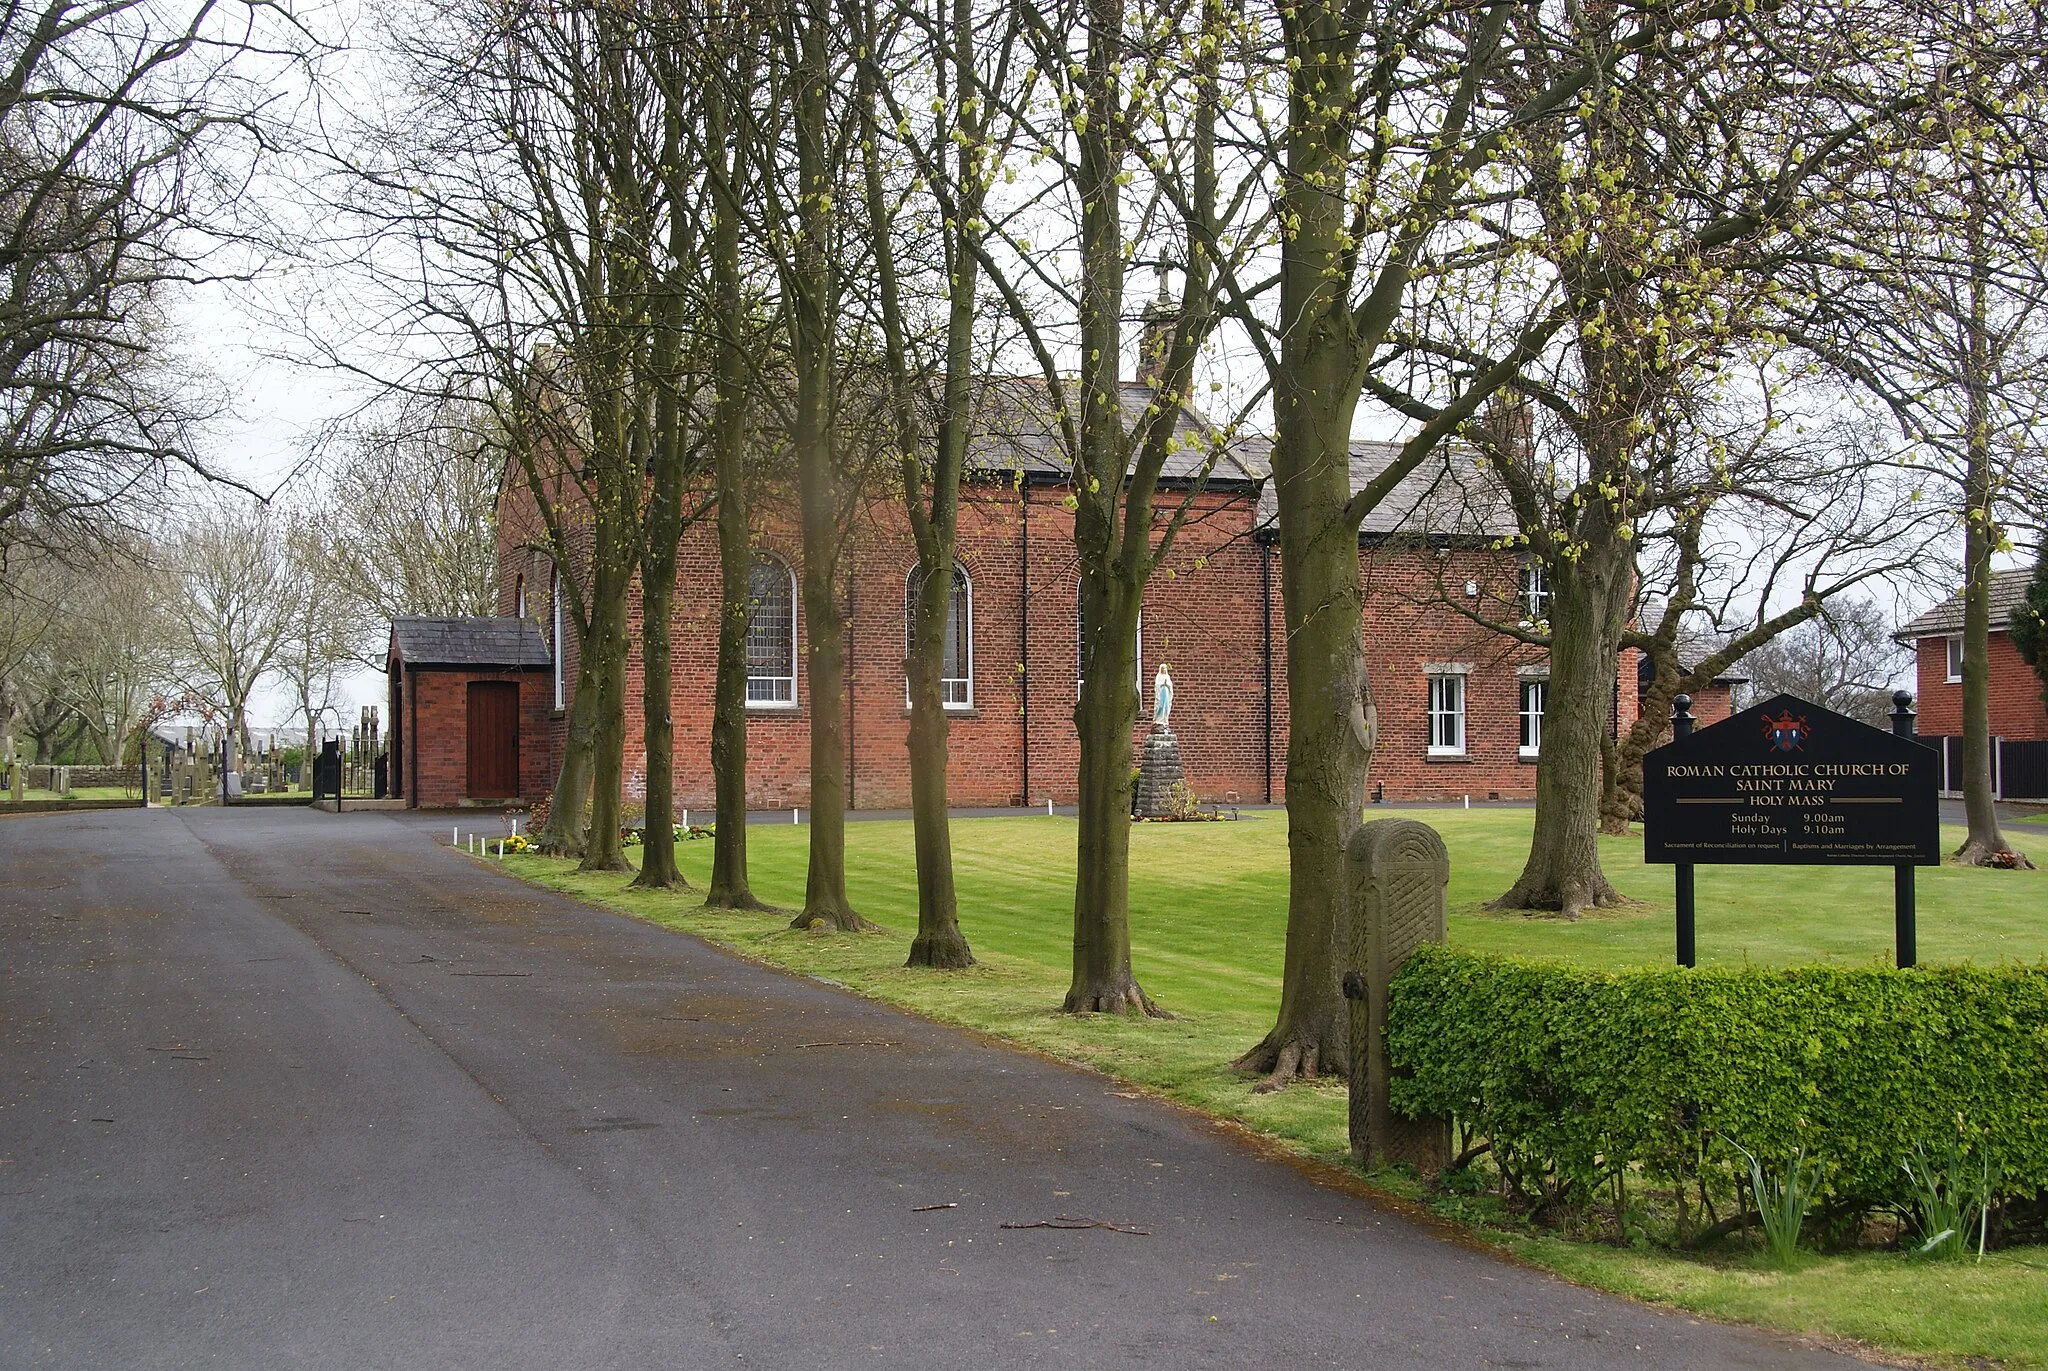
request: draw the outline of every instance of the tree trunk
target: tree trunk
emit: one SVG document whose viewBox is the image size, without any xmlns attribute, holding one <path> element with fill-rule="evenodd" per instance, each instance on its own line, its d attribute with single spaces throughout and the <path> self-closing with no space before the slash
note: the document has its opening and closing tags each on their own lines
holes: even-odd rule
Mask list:
<svg viewBox="0 0 2048 1371">
<path fill-rule="evenodd" d="M 949 20 L 956 118 L 956 206 L 945 227 L 950 283 L 939 425 L 927 475 L 904 319 L 897 287 L 895 247 L 886 237 L 875 245 L 875 254 L 905 505 L 918 551 L 916 611 L 906 669 L 911 719 L 907 738 L 918 883 L 918 927 L 906 965 L 958 970 L 975 962 L 959 924 L 948 809 L 948 719 L 941 689 L 952 604 L 959 492 L 972 407 L 973 345 L 986 174 L 979 164 L 987 113 L 974 98 L 976 16 L 967 0 L 956 0 Z M 885 224 L 888 204 L 878 152 L 880 117 L 876 64 L 864 61 L 859 68 L 860 101 L 869 134 L 863 148 L 869 220 Z M 874 16 L 870 7 L 862 45 L 871 48 Z"/>
<path fill-rule="evenodd" d="M 940 689 L 945 626 L 951 599 L 951 539 L 947 539 L 945 572 L 925 575 L 920 595 L 916 641 L 908 666 L 911 695 L 911 716 L 908 741 L 919 902 L 918 927 L 906 965 L 958 970 L 976 961 L 959 926 L 948 812 L 948 724 Z"/>
<path fill-rule="evenodd" d="M 845 891 L 844 840 L 847 764 L 845 738 L 846 633 L 833 568 L 837 530 L 830 526 L 830 502 L 816 517 L 807 493 L 805 523 L 805 562 L 802 590 L 808 640 L 806 684 L 810 694 L 810 761 L 811 823 L 805 904 L 790 926 L 805 929 L 822 924 L 843 931 L 863 931 L 872 927 L 853 909 Z M 815 517 L 828 521 L 824 529 L 814 529 Z"/>
<path fill-rule="evenodd" d="M 1295 1076 L 1348 1075 L 1348 1016 L 1339 985 L 1347 956 L 1350 892 L 1344 873 L 1345 848 L 1360 824 L 1376 729 L 1365 666 L 1357 521 L 1350 516 L 1349 441 L 1371 337 L 1361 336 L 1343 273 L 1330 268 L 1350 256 L 1351 215 L 1347 143 L 1356 92 L 1359 35 L 1350 10 L 1327 0 L 1301 8 L 1289 30 L 1290 104 L 1285 138 L 1286 180 L 1279 308 L 1281 368 L 1268 376 L 1274 387 L 1275 445 L 1272 460 L 1279 526 L 1289 702 L 1286 790 L 1290 878 L 1281 1006 L 1273 1029 L 1235 1063 L 1240 1070 L 1265 1074 L 1261 1089 L 1277 1089 Z M 1369 302 L 1400 298 L 1404 277 L 1396 271 L 1376 286 Z M 1367 328 L 1384 328 L 1387 309 L 1381 303 Z"/>
<path fill-rule="evenodd" d="M 1559 911 L 1574 919 L 1588 907 L 1612 907 L 1626 902 L 1603 875 L 1598 846 L 1602 754 L 1609 736 L 1609 717 L 1618 664 L 1618 646 L 1632 588 L 1630 546 L 1604 528 L 1588 536 L 1579 557 L 1551 571 L 1551 671 L 1537 779 L 1537 806 L 1529 859 L 1513 888 L 1487 906 L 1494 909 Z"/>
<path fill-rule="evenodd" d="M 593 592 L 604 595 L 593 615 L 593 630 L 586 640 L 585 651 L 595 657 L 595 670 L 583 674 L 596 685 L 592 726 L 590 807 L 580 871 L 626 872 L 632 869 L 624 856 L 621 830 L 622 810 L 624 726 L 623 707 L 627 652 L 623 578 L 618 593 L 605 594 L 601 581 Z"/>
<path fill-rule="evenodd" d="M 649 548 L 643 575 L 643 714 L 647 764 L 645 814 L 640 870 L 632 885 L 653 889 L 688 889 L 688 883 L 677 870 L 674 819 L 673 736 L 671 686 L 671 610 L 674 593 L 678 521 L 659 515 L 649 527 Z M 657 490 L 657 504 L 667 498 Z"/>
<path fill-rule="evenodd" d="M 1075 714 L 1080 743 L 1077 861 L 1071 984 L 1062 1008 L 1067 1012 L 1161 1013 L 1139 987 L 1132 972 L 1129 930 L 1128 857 L 1131 824 L 1132 772 L 1131 737 L 1137 710 L 1135 643 L 1139 589 L 1120 584 L 1114 577 L 1084 572 L 1082 595 L 1086 630 L 1084 679 Z"/>
<path fill-rule="evenodd" d="M 942 659 L 952 586 L 952 537 L 934 537 L 934 549 L 943 556 L 943 573 L 922 566 L 912 651 L 907 665 L 912 702 L 908 741 L 919 900 L 918 929 L 906 965 L 956 970 L 975 963 L 959 924 L 950 839 L 947 786 L 949 726 L 941 693 Z"/>
<path fill-rule="evenodd" d="M 844 867 L 846 659 L 845 624 L 838 596 L 844 493 L 832 400 L 836 376 L 837 276 L 828 254 L 839 241 L 828 111 L 833 15 L 799 7 L 792 124 L 799 185 L 796 232 L 785 277 L 795 391 L 790 437 L 798 469 L 804 563 L 802 589 L 807 635 L 812 819 L 805 905 L 791 924 L 799 929 L 824 924 L 847 932 L 869 928 L 846 897 Z"/>
<path fill-rule="evenodd" d="M 591 671 L 592 659 L 587 653 L 580 658 L 577 683 L 567 711 L 562 762 L 551 794 L 547 821 L 538 837 L 538 848 L 544 855 L 581 858 L 584 848 L 585 817 L 590 794 L 598 692 Z"/>
<path fill-rule="evenodd" d="M 1078 440 L 1074 456 L 1075 511 L 1074 536 L 1081 586 L 1083 684 L 1074 714 L 1079 740 L 1077 864 L 1071 982 L 1063 1007 L 1068 1012 L 1158 1013 L 1134 979 L 1130 958 L 1128 872 L 1133 727 L 1136 719 L 1135 633 L 1151 551 L 1151 490 L 1132 469 L 1120 388 L 1122 309 L 1125 265 L 1119 180 L 1128 148 L 1119 78 L 1124 50 L 1123 0 L 1086 0 L 1087 53 L 1083 92 L 1086 121 L 1077 121 L 1077 192 L 1082 205 L 1078 315 L 1080 351 Z"/>
<path fill-rule="evenodd" d="M 1988 694 L 1989 577 L 1992 538 L 1987 535 L 1988 509 L 1975 500 L 1982 470 L 1973 435 L 1969 478 L 1971 501 L 1965 520 L 1964 660 L 1962 673 L 1963 785 L 1967 835 L 1952 859 L 1963 865 L 2032 865 L 2010 847 L 1998 823 L 1991 771 L 1991 737 Z"/>
<path fill-rule="evenodd" d="M 747 858 L 747 672 L 746 641 L 750 619 L 748 581 L 752 560 L 739 434 L 733 434 L 729 451 L 723 436 L 718 459 L 719 500 L 718 525 L 722 579 L 720 624 L 710 749 L 715 789 L 715 820 L 712 877 L 705 903 L 710 909 L 769 910 L 750 890 Z"/>
<path fill-rule="evenodd" d="M 1342 513 L 1350 496 L 1348 462 L 1328 455 L 1347 453 L 1353 406 L 1348 386 L 1335 380 L 1340 358 L 1327 351 L 1298 370 L 1302 394 L 1276 406 L 1275 482 L 1279 497 L 1283 616 L 1286 631 L 1289 721 L 1286 785 L 1290 878 L 1281 1006 L 1273 1030 L 1235 1063 L 1238 1070 L 1266 1075 L 1260 1090 L 1275 1089 L 1297 1076 L 1348 1075 L 1349 1014 L 1339 986 L 1347 960 L 1349 889 L 1345 876 L 1345 849 L 1362 821 L 1367 773 L 1377 739 L 1363 649 L 1362 595 L 1357 530 Z"/>
<path fill-rule="evenodd" d="M 747 780 L 746 641 L 750 622 L 749 577 L 752 561 L 747 463 L 748 361 L 742 330 L 747 326 L 740 285 L 740 211 L 734 177 L 739 160 L 731 144 L 724 83 L 714 80 L 704 85 L 704 136 L 710 160 L 709 183 L 716 209 L 710 234 L 710 270 L 718 326 L 716 394 L 712 419 L 721 584 L 720 618 L 710 748 L 715 794 L 713 866 L 706 908 L 768 910 L 750 889 L 747 855 Z"/>
</svg>

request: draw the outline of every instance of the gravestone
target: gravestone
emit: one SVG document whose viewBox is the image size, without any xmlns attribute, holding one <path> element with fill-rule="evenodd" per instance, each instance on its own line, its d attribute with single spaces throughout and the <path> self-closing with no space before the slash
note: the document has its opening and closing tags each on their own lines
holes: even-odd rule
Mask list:
<svg viewBox="0 0 2048 1371">
<path fill-rule="evenodd" d="M 1158 818 L 1170 814 L 1173 786 L 1182 782 L 1184 776 L 1177 738 L 1169 728 L 1155 727 L 1146 737 L 1141 758 L 1135 809 L 1137 816 L 1145 818 Z"/>
<path fill-rule="evenodd" d="M 17 759 L 12 766 L 11 789 L 11 796 L 14 801 L 19 802 L 23 799 L 25 765 Z"/>
<path fill-rule="evenodd" d="M 1389 984 L 1410 955 L 1422 945 L 1447 940 L 1446 889 L 1449 859 L 1441 839 L 1430 826 L 1408 819 L 1382 819 L 1365 824 L 1347 846 L 1347 875 L 1352 897 L 1350 940 L 1352 968 L 1344 977 L 1344 992 L 1350 1003 L 1350 1095 L 1349 1134 L 1353 1158 L 1376 1168 L 1405 1160 L 1425 1176 L 1440 1172 L 1449 1162 L 1449 1125 L 1443 1118 L 1406 1119 L 1390 1107 L 1391 1068 L 1386 1049 Z"/>
</svg>

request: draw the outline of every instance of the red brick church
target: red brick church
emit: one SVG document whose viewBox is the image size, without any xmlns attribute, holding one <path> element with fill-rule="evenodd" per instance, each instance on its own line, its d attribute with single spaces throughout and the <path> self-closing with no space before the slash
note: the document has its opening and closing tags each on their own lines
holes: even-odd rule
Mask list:
<svg viewBox="0 0 2048 1371">
<path fill-rule="evenodd" d="M 1531 797 L 1549 684 L 1545 656 L 1451 608 L 1455 604 L 1493 621 L 1543 618 L 1547 597 L 1539 571 L 1496 545 L 1516 528 L 1499 492 L 1476 466 L 1449 453 L 1420 467 L 1373 513 L 1361 534 L 1367 659 L 1382 733 L 1369 780 L 1376 798 L 1392 800 Z M 1078 584 L 1065 472 L 1051 425 L 1013 416 L 978 439 L 961 503 L 949 642 L 950 798 L 962 807 L 1072 802 L 1079 749 L 1072 713 L 1080 682 Z M 1275 512 L 1262 439 L 1227 444 L 1197 493 L 1197 477 L 1220 441 L 1201 416 L 1185 415 L 1159 503 L 1195 502 L 1173 556 L 1148 585 L 1139 635 L 1140 733 L 1148 726 L 1151 672 L 1168 662 L 1177 690 L 1172 716 L 1189 785 L 1203 799 L 1252 803 L 1284 800 L 1289 707 Z M 862 507 L 863 526 L 849 553 L 848 794 L 857 809 L 909 805 L 905 660 L 915 552 L 900 507 L 882 491 Z M 801 556 L 793 498 L 757 498 L 758 550 L 751 575 L 748 790 L 756 808 L 805 807 L 809 800 L 805 633 L 798 590 Z M 547 667 L 477 662 L 477 679 L 522 680 L 517 760 L 481 764 L 516 770 L 533 799 L 551 782 L 577 672 L 577 642 L 552 601 L 554 579 L 523 481 L 508 481 L 500 495 L 498 621 L 528 624 L 546 649 Z M 713 806 L 710 733 L 721 581 L 714 523 L 708 514 L 683 535 L 673 629 L 676 801 L 704 811 Z M 629 794 L 646 783 L 638 660 L 627 685 L 626 775 Z M 467 715 L 452 706 L 420 747 L 468 758 Z M 1351 483 L 1360 487 L 1396 456 L 1394 445 L 1359 441 L 1351 449 Z M 416 763 L 400 761 L 401 792 L 429 806 L 483 797 L 413 781 Z M 1636 694 L 1631 661 L 1607 704 L 1615 728 L 1633 722 Z M 1127 382 L 1124 403 L 1134 414 L 1152 399 L 1149 385 Z M 453 777 L 450 760 L 416 773 Z"/>
</svg>

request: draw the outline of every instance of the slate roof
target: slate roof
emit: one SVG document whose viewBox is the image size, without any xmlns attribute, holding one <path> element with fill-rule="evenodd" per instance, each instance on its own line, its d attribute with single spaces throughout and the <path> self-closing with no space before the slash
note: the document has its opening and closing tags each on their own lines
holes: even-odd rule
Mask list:
<svg viewBox="0 0 2048 1371">
<path fill-rule="evenodd" d="M 1367 538 L 1423 533 L 1471 537 L 1498 538 L 1515 535 L 1519 530 L 1503 490 L 1488 472 L 1473 462 L 1469 450 L 1443 444 L 1412 471 L 1366 516 L 1360 532 Z M 1401 453 L 1400 443 L 1354 440 L 1349 446 L 1349 487 L 1354 494 L 1387 468 Z M 1261 495 L 1256 523 L 1260 529 L 1269 529 L 1277 518 L 1277 494 L 1274 481 L 1268 481 Z"/>
<path fill-rule="evenodd" d="M 392 623 L 391 650 L 408 667 L 467 667 L 509 669 L 546 668 L 552 661 L 544 636 L 532 621 L 514 617 L 399 617 Z"/>
<path fill-rule="evenodd" d="M 1989 627 L 1991 632 L 2007 632 L 2013 611 L 2023 602 L 2031 571 L 2027 569 L 1991 572 L 1989 587 Z M 1923 637 L 1957 634 L 1963 632 L 1963 593 L 1959 592 L 1903 625 L 1893 635 L 1895 640 L 1904 643 Z"/>
<path fill-rule="evenodd" d="M 968 470 L 983 473 L 1021 471 L 1033 475 L 1067 476 L 1072 468 L 1059 437 L 1057 414 L 1044 380 L 1033 377 L 984 377 L 979 380 L 975 399 L 974 432 L 967 458 Z M 1189 481 L 1198 476 L 1220 440 L 1219 431 L 1200 411 L 1182 408 L 1162 475 L 1169 482 Z M 1229 444 L 1215 461 L 1209 480 L 1239 483 L 1256 482 L 1264 477 L 1263 448 L 1256 442 L 1242 440 Z M 1146 382 L 1125 381 L 1120 384 L 1120 401 L 1127 432 L 1141 420 L 1155 393 Z"/>
</svg>

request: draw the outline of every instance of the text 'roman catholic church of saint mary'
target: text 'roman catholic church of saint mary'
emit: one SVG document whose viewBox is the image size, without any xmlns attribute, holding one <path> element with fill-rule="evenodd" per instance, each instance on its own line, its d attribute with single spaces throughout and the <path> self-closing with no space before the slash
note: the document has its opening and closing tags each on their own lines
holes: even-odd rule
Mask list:
<svg viewBox="0 0 2048 1371">
<path fill-rule="evenodd" d="M 1367 664 L 1381 733 L 1369 776 L 1373 797 L 1389 800 L 1531 797 L 1549 687 L 1545 654 L 1481 623 L 1543 619 L 1547 597 L 1540 571 L 1501 546 L 1517 530 L 1499 490 L 1469 456 L 1446 448 L 1401 483 L 1360 531 Z M 943 694 L 950 717 L 950 800 L 960 807 L 1071 802 L 1079 758 L 1073 713 L 1084 666 L 1068 472 L 1040 383 L 992 378 L 983 384 L 962 496 Z M 1185 498 L 1194 505 L 1171 557 L 1147 586 L 1139 635 L 1139 718 L 1134 760 L 1152 709 L 1151 673 L 1169 662 L 1176 689 L 1172 718 L 1188 783 L 1201 800 L 1282 801 L 1288 735 L 1287 652 L 1267 441 L 1247 438 L 1224 445 L 1203 416 L 1185 412 L 1157 504 L 1167 513 Z M 543 797 L 552 786 L 578 670 L 577 641 L 553 600 L 557 583 L 523 479 L 514 474 L 500 490 L 498 620 L 401 620 L 394 626 L 390 680 L 396 786 L 415 806 Z M 852 806 L 906 808 L 910 799 L 905 661 L 916 558 L 905 517 L 886 484 L 861 506 L 845 558 L 848 651 L 847 772 Z M 796 510 L 789 493 L 756 496 L 748 691 L 748 796 L 757 809 L 809 805 L 809 720 Z M 676 804 L 708 813 L 714 800 L 710 748 L 721 583 L 715 524 L 707 513 L 681 539 L 672 641 Z M 626 688 L 626 786 L 633 794 L 646 782 L 637 652 Z M 1639 662 L 1630 650 L 1604 708 L 1617 731 L 1636 718 Z M 1397 455 L 1395 444 L 1358 441 L 1350 445 L 1351 488 L 1359 489 Z M 1125 413 L 1134 421 L 1154 396 L 1145 377 L 1122 385 Z M 1704 722 L 1727 712 L 1724 690 L 1695 704 Z M 641 611 L 637 589 L 629 612 L 637 644 Z"/>
</svg>

